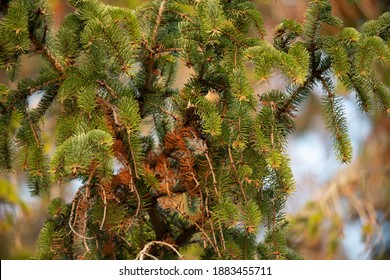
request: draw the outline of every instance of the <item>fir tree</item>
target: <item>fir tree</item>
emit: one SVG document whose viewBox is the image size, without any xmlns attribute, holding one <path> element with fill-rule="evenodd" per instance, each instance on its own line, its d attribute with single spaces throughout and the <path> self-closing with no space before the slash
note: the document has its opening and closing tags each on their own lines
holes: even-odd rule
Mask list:
<svg viewBox="0 0 390 280">
<path fill-rule="evenodd" d="M 286 237 L 288 223 L 283 210 L 287 197 L 294 192 L 294 182 L 286 149 L 287 138 L 294 130 L 294 115 L 316 86 L 322 89 L 322 110 L 324 122 L 334 142 L 335 153 L 342 163 L 351 161 L 352 152 L 342 100 L 335 90 L 335 83 L 342 83 L 356 98 L 361 110 L 367 113 L 378 107 L 387 114 L 390 104 L 390 91 L 378 78 L 374 62 L 389 60 L 390 14 L 386 13 L 377 19 L 366 23 L 360 30 L 343 26 L 342 21 L 333 15 L 330 0 L 309 1 L 304 22 L 285 20 L 275 28 L 272 43 L 266 41 L 261 13 L 250 0 L 156 0 L 135 10 L 105 5 L 96 0 L 68 0 L 76 11 L 66 16 L 57 32 L 51 31 L 52 13 L 46 0 L 13 0 L 1 8 L 0 35 L 0 66 L 19 85 L 14 89 L 0 84 L 0 165 L 3 170 L 21 169 L 26 172 L 31 195 L 41 195 L 54 183 L 79 179 L 83 183 L 70 204 L 56 197 L 49 205 L 48 218 L 39 236 L 37 259 L 108 259 L 181 258 L 181 249 L 196 242 L 204 248 L 203 259 L 285 259 L 300 258 L 289 246 Z M 264 84 L 274 72 L 280 73 L 289 84 L 284 91 L 271 89 L 256 98 L 248 75 L 248 62 L 253 64 L 256 80 Z M 24 54 L 44 57 L 46 64 L 35 78 L 18 77 L 21 58 Z M 50 112 L 56 116 L 56 148 L 50 156 L 45 149 L 42 127 Z M 192 77 L 178 90 L 174 85 L 179 60 L 192 70 Z M 149 135 L 142 135 L 140 128 L 145 118 L 152 118 L 154 129 Z M 38 107 L 31 109 L 28 103 L 30 96 L 42 94 Z M 333 35 L 322 35 L 322 25 L 333 25 L 338 31 Z M 257 237 L 262 227 L 266 235 L 260 241 Z M 114 170 L 114 161 L 120 162 L 120 170 Z"/>
</svg>

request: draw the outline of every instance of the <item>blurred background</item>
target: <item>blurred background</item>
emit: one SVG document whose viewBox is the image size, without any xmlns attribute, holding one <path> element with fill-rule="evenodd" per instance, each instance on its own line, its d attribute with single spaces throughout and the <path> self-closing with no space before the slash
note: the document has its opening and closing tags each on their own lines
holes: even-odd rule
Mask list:
<svg viewBox="0 0 390 280">
<path fill-rule="evenodd" d="M 354 150 L 353 163 L 346 165 L 340 165 L 335 158 L 332 147 L 332 141 L 321 120 L 319 104 L 319 93 L 313 94 L 305 103 L 297 115 L 297 132 L 289 138 L 288 150 L 297 187 L 295 193 L 289 198 L 286 207 L 290 224 L 289 243 L 306 259 L 390 259 L 390 119 L 375 111 L 369 115 L 360 113 L 353 93 L 348 94 L 342 85 L 337 85 L 337 92 L 344 98 L 349 130 Z M 74 182 L 60 186 L 53 186 L 49 193 L 42 197 L 31 197 L 25 183 L 24 174 L 15 172 L 10 174 L 0 173 L 0 259 L 24 259 L 34 257 L 36 240 L 46 217 L 47 204 L 54 197 L 62 197 L 69 202 L 80 183 Z M 344 21 L 345 25 L 357 28 L 365 21 L 376 18 L 385 11 L 390 11 L 390 1 L 362 0 L 357 5 L 345 0 L 339 1 L 333 0 L 333 13 Z M 284 18 L 294 18 L 302 23 L 308 0 L 256 0 L 265 22 L 268 33 L 267 39 L 271 41 L 274 27 Z M 74 9 L 64 0 L 50 0 L 54 13 L 54 30 L 58 27 L 63 17 Z M 43 61 L 38 58 L 25 56 L 19 77 L 34 77 Z M 266 85 L 259 86 L 253 81 L 257 94 L 261 94 L 271 89 L 282 89 L 286 86 L 280 77 L 275 76 Z M 49 117 L 44 127 L 47 139 L 47 151 L 53 150 L 54 145 L 53 122 Z M 103 3 L 134 8 L 148 1 L 138 0 L 104 0 Z M 377 65 L 385 84 L 390 85 L 389 65 Z M 180 66 L 177 86 L 181 87 L 189 75 L 184 66 Z M 15 88 L 16 84 L 6 78 L 5 73 L 0 70 L 0 82 Z M 39 101 L 39 96 L 28 101 L 32 108 Z M 331 33 L 337 31 L 325 28 L 323 32 Z M 194 258 L 197 256 L 189 253 L 188 258 Z"/>
</svg>

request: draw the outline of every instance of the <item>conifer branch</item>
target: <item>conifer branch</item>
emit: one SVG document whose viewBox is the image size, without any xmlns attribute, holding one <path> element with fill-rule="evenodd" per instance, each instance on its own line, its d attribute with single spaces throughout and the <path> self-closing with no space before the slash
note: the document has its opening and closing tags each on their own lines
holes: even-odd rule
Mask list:
<svg viewBox="0 0 390 280">
<path fill-rule="evenodd" d="M 324 89 L 327 94 L 327 98 L 324 100 L 323 113 L 325 118 L 327 129 L 330 130 L 334 139 L 334 142 L 336 153 L 341 162 L 345 163 L 350 161 L 352 156 L 352 149 L 347 130 L 346 121 L 342 107 L 339 104 L 340 100 L 335 97 L 334 90 L 330 81 L 327 81 L 323 76 L 320 79 L 322 85 Z"/>
<path fill-rule="evenodd" d="M 40 90 L 51 86 L 61 82 L 64 80 L 64 76 L 62 75 L 59 76 L 51 80 L 45 82 L 39 85 L 33 86 L 34 87 L 29 87 L 28 90 L 29 95 L 31 95 L 36 92 Z"/>
<path fill-rule="evenodd" d="M 38 138 L 36 131 L 35 133 L 35 128 L 34 128 L 32 120 L 30 114 L 29 110 L 27 107 L 26 111 L 29 124 L 35 140 L 37 147 L 41 146 L 40 145 L 40 142 Z"/>
<path fill-rule="evenodd" d="M 239 177 L 237 169 L 232 155 L 231 149 L 232 148 L 228 147 L 228 154 L 231 166 L 234 172 L 236 179 L 237 183 L 239 184 L 240 190 L 241 192 L 245 203 L 247 203 L 247 199 L 244 188 L 242 181 L 239 180 Z"/>
<path fill-rule="evenodd" d="M 151 43 L 153 51 L 155 49 L 156 49 L 157 40 L 158 32 L 162 19 L 166 3 L 166 0 L 161 0 L 161 1 L 158 13 L 153 31 L 151 39 Z"/>
<path fill-rule="evenodd" d="M 38 39 L 33 33 L 34 32 L 30 31 L 30 37 L 31 41 L 35 46 L 35 51 L 38 53 L 44 54 L 43 55 L 59 73 L 63 74 L 65 70 L 59 61 L 51 51 L 41 42 Z"/>
<path fill-rule="evenodd" d="M 159 28 L 161 23 L 164 11 L 165 10 L 166 0 L 161 0 L 161 1 L 158 13 L 153 31 L 151 36 L 151 40 L 150 45 L 151 49 L 149 49 L 149 54 L 147 58 L 146 65 L 146 71 L 147 69 L 144 85 L 144 87 L 148 93 L 151 85 L 151 81 L 153 73 L 153 69 L 156 58 L 157 43 L 158 35 Z"/>
<path fill-rule="evenodd" d="M 126 73 L 128 69 L 128 65 L 126 65 L 126 59 L 121 52 L 121 46 L 117 46 L 119 45 L 115 42 L 110 34 L 104 26 L 102 26 L 101 31 L 102 29 L 102 33 L 107 41 L 109 42 L 110 46 L 112 46 L 118 60 L 121 66 L 121 71 L 125 72 Z"/>
<path fill-rule="evenodd" d="M 50 184 L 39 124 L 59 94 L 62 107 L 56 118 L 57 146 L 50 160 L 50 172 L 55 180 L 83 179 L 84 184 L 77 191 L 70 204 L 53 200 L 48 209 L 49 217 L 41 233 L 38 258 L 116 258 L 156 259 L 172 257 L 184 259 L 178 249 L 193 243 L 204 246 L 203 258 L 236 259 L 282 259 L 294 257 L 287 243 L 284 205 L 295 185 L 285 148 L 287 137 L 294 126 L 294 115 L 317 83 L 323 90 L 321 107 L 326 127 L 331 132 L 336 155 L 342 162 L 351 159 L 351 149 L 342 100 L 336 93 L 332 80 L 336 78 L 351 91 L 355 90 L 360 108 L 368 112 L 373 97 L 383 111 L 390 110 L 390 91 L 377 75 L 373 62 L 390 58 L 387 44 L 390 13 L 364 25 L 361 33 L 354 28 L 344 28 L 340 33 L 322 36 L 321 25 L 341 26 L 340 21 L 333 15 L 331 2 L 327 0 L 311 0 L 302 25 L 294 20 L 285 20 L 279 25 L 272 45 L 264 39 L 264 26 L 260 11 L 252 1 L 191 0 L 179 1 L 157 0 L 135 11 L 106 5 L 97 0 L 70 1 L 77 10 L 65 18 L 53 40 L 48 34 L 50 27 L 44 1 L 15 1 L 10 2 L 7 12 L 0 20 L 0 67 L 11 73 L 23 61 L 19 58 L 26 53 L 40 55 L 51 66 L 42 68 L 35 78 L 21 79 L 15 91 L 0 83 L 0 128 L 3 132 L 0 142 L 0 168 L 8 168 L 13 155 L 11 139 L 16 138 L 20 144 L 22 168 L 28 175 L 28 183 L 34 191 Z M 285 90 L 269 90 L 259 98 L 261 105 L 259 112 L 255 109 L 254 89 L 245 70 L 247 59 L 255 61 L 255 76 L 262 82 L 279 69 L 288 84 Z M 177 63 L 182 59 L 194 72 L 182 87 L 176 89 Z M 364 221 L 374 220 L 365 205 L 352 196 L 352 204 Z M 142 118 L 147 114 L 153 114 L 155 130 L 147 135 L 141 134 Z M 44 94 L 35 110 L 27 106 L 26 99 L 42 90 Z M 211 103 L 204 93 L 217 90 L 219 103 Z M 261 224 L 266 228 L 265 241 L 257 242 L 256 235 Z M 122 166 L 116 175 L 114 160 L 118 160 Z M 256 39 L 250 35 L 253 28 L 259 33 Z"/>
<path fill-rule="evenodd" d="M 310 76 L 302 85 L 298 87 L 293 91 L 289 97 L 283 104 L 279 110 L 279 111 L 284 113 L 289 114 L 291 113 L 292 106 L 291 106 L 294 101 L 295 101 L 297 97 L 310 83 L 314 81 L 314 77 L 312 76 Z"/>
<path fill-rule="evenodd" d="M 336 120 L 336 115 L 337 113 L 334 106 L 334 103 L 332 102 L 330 102 L 331 108 L 331 114 L 333 119 L 333 123 L 337 125 L 335 125 L 336 133 L 336 139 L 339 139 L 340 135 L 340 132 L 337 119 Z M 332 100 L 333 102 L 334 97 L 335 97 L 334 94 L 326 82 L 323 77 L 320 77 L 320 80 L 323 87 L 327 93 L 329 100 Z"/>
<path fill-rule="evenodd" d="M 317 65 L 314 65 L 314 60 L 311 65 L 311 72 L 309 76 L 302 85 L 298 86 L 289 96 L 288 98 L 282 105 L 278 110 L 281 113 L 289 114 L 293 113 L 291 111 L 297 109 L 292 105 L 299 99 L 299 95 L 306 90 L 310 89 L 312 84 L 317 80 L 322 78 L 323 73 L 324 73 L 330 69 L 331 65 L 330 61 L 321 66 L 320 68 L 316 69 Z"/>
<path fill-rule="evenodd" d="M 317 51 L 318 47 L 316 43 L 316 37 L 319 31 L 321 25 L 320 18 L 321 13 L 317 9 L 316 14 L 314 19 L 310 19 L 306 18 L 306 26 L 309 22 L 314 23 L 311 30 L 309 30 L 306 38 L 308 46 L 308 50 L 310 57 L 310 76 L 305 80 L 303 84 L 298 87 L 292 92 L 287 100 L 283 104 L 279 111 L 285 113 L 290 114 L 292 109 L 296 109 L 291 107 L 291 106 L 302 91 L 306 89 L 310 85 L 326 71 L 331 67 L 330 63 L 321 69 L 317 69 L 315 54 Z M 310 16 L 307 13 L 306 16 Z M 310 28 L 307 25 L 306 28 Z"/>
<path fill-rule="evenodd" d="M 317 34 L 321 25 L 320 20 L 320 11 L 317 11 L 315 18 L 313 21 L 315 22 L 315 25 L 308 37 L 309 41 L 308 40 L 309 46 L 309 52 L 313 54 L 317 48 L 316 44 L 315 43 Z"/>
</svg>

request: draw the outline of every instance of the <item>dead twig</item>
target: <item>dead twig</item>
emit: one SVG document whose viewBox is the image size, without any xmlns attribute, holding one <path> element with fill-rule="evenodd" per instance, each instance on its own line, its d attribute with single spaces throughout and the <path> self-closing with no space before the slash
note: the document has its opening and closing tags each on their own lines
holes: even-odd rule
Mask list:
<svg viewBox="0 0 390 280">
<path fill-rule="evenodd" d="M 157 260 L 157 258 L 149 253 L 152 247 L 157 245 L 164 246 L 170 249 L 175 253 L 177 254 L 180 260 L 183 260 L 184 258 L 174 246 L 168 243 L 160 241 L 152 241 L 148 243 L 144 246 L 144 247 L 138 254 L 136 258 L 136 260 L 143 260 L 146 256 L 154 259 Z"/>
<path fill-rule="evenodd" d="M 68 224 L 71 231 L 76 235 L 85 240 L 88 239 L 93 239 L 93 237 L 88 237 L 81 234 L 76 231 L 73 226 L 73 221 L 76 221 L 77 217 L 75 217 L 76 213 L 75 214 L 75 210 L 81 191 L 84 187 L 80 187 L 76 194 L 72 204 L 71 212 Z"/>
<path fill-rule="evenodd" d="M 103 187 L 104 186 L 98 185 L 101 189 L 103 194 L 103 201 L 104 207 L 103 214 L 103 218 L 100 225 L 100 230 L 104 229 L 103 228 L 104 223 L 106 218 L 107 206 L 107 202 L 106 193 Z"/>
</svg>

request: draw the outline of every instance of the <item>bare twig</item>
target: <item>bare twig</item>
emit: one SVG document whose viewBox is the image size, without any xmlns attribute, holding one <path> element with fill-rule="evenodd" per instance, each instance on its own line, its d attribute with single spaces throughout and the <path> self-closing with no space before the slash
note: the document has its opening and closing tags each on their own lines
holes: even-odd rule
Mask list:
<svg viewBox="0 0 390 280">
<path fill-rule="evenodd" d="M 159 259 L 154 256 L 148 253 L 144 253 L 144 255 L 149 257 L 155 260 L 157 260 Z"/>
<path fill-rule="evenodd" d="M 100 229 L 101 231 L 103 228 L 103 227 L 106 217 L 107 208 L 107 204 L 106 193 L 102 185 L 99 184 L 98 186 L 101 188 L 103 195 L 103 203 L 104 205 L 103 218 L 101 222 Z"/>
<path fill-rule="evenodd" d="M 217 196 L 219 196 L 217 189 L 217 182 L 216 177 L 215 175 L 213 166 L 207 150 L 206 148 L 205 150 L 204 150 L 207 161 L 209 165 L 211 174 L 212 174 L 213 182 L 214 189 Z"/>
<path fill-rule="evenodd" d="M 208 205 L 208 192 L 207 188 L 205 189 L 206 193 L 206 200 L 205 205 L 206 209 L 205 209 L 207 214 L 209 218 L 209 221 L 213 238 L 214 242 L 214 248 L 216 251 L 219 257 L 221 257 L 221 254 L 219 250 L 218 244 L 215 233 L 214 225 L 212 219 L 212 212 L 209 210 Z M 222 234 L 221 236 L 224 241 L 223 235 L 222 231 L 221 234 Z"/>
<path fill-rule="evenodd" d="M 84 239 L 93 239 L 93 237 L 88 237 L 83 235 L 79 233 L 73 228 L 71 219 L 70 219 L 68 224 L 72 232 L 78 236 Z"/>
<path fill-rule="evenodd" d="M 132 145 L 131 139 L 129 131 L 127 133 L 128 142 L 130 150 L 131 156 L 134 166 L 135 177 L 138 178 L 139 178 L 137 170 L 137 164 L 133 150 Z M 130 167 L 129 169 L 131 169 Z"/>
<path fill-rule="evenodd" d="M 130 241 L 128 241 L 122 236 L 120 236 L 121 240 L 125 242 L 129 247 L 129 248 L 133 248 L 133 246 L 128 242 Z"/>
<path fill-rule="evenodd" d="M 172 13 L 178 15 L 184 19 L 192 23 L 194 23 L 194 21 L 187 15 L 183 13 L 173 10 L 167 10 L 166 12 Z"/>
<path fill-rule="evenodd" d="M 161 48 L 163 49 L 156 50 L 155 53 L 157 58 L 160 57 L 166 53 L 177 52 L 183 51 L 185 49 L 181 48 L 166 48 L 168 49 Z"/>
<path fill-rule="evenodd" d="M 225 252 L 227 251 L 226 244 L 223 232 L 222 226 L 220 222 L 218 224 L 219 229 L 222 242 L 222 246 Z"/>
<path fill-rule="evenodd" d="M 158 259 L 150 254 L 149 253 L 150 249 L 154 246 L 158 245 L 167 247 L 177 254 L 180 260 L 183 260 L 184 258 L 176 249 L 174 246 L 168 243 L 160 241 L 152 241 L 148 243 L 144 246 L 144 247 L 138 254 L 136 258 L 138 260 L 143 260 L 145 257 L 146 256 L 150 257 L 156 260 Z"/>
<path fill-rule="evenodd" d="M 101 80 L 96 80 L 96 83 L 100 85 L 100 86 L 105 88 L 115 99 L 118 98 L 118 97 L 114 89 L 111 88 L 105 81 Z"/>
<path fill-rule="evenodd" d="M 114 123 L 118 126 L 122 126 L 118 118 L 117 112 L 117 108 L 105 99 L 100 97 L 98 97 L 99 99 L 103 104 L 105 106 L 112 111 L 113 116 L 114 120 Z"/>
<path fill-rule="evenodd" d="M 77 218 L 77 216 L 75 220 L 75 214 L 76 216 L 75 210 L 81 191 L 84 187 L 80 187 L 76 193 L 75 197 L 72 203 L 72 206 L 70 216 L 68 223 L 69 227 L 73 233 L 80 237 L 80 238 L 87 239 L 93 239 L 93 237 L 88 237 L 81 234 L 76 231 L 73 226 L 73 220 L 74 222 Z"/>
<path fill-rule="evenodd" d="M 140 211 L 141 207 L 141 199 L 137 189 L 135 185 L 133 180 L 133 176 L 130 164 L 128 167 L 130 176 L 130 183 L 129 188 L 130 186 L 130 191 L 135 192 L 137 199 L 137 207 L 136 212 L 133 216 L 133 217 L 130 222 L 126 229 L 127 232 L 131 227 L 135 219 L 135 217 L 137 217 Z"/>
<path fill-rule="evenodd" d="M 187 214 L 182 212 L 178 206 L 176 204 L 176 209 L 182 216 L 187 218 L 191 223 L 195 225 L 198 230 L 202 233 L 204 237 L 214 249 L 217 252 L 219 252 L 218 248 L 214 243 L 209 237 L 205 231 L 197 222 L 190 218 Z"/>
<path fill-rule="evenodd" d="M 373 206 L 373 199 L 370 194 L 361 189 L 361 193 L 357 193 L 356 188 L 356 184 L 365 182 L 370 179 L 370 177 L 381 173 L 386 174 L 390 169 L 388 168 L 381 169 L 372 169 L 363 171 L 359 170 L 356 172 L 345 172 L 346 175 L 341 176 L 336 180 L 330 183 L 325 187 L 325 191 L 321 193 L 318 203 L 321 209 L 327 217 L 332 217 L 334 212 L 341 212 L 335 209 L 341 207 L 340 201 L 342 201 L 342 197 L 347 198 L 357 215 L 363 225 L 369 225 L 370 227 L 377 228 L 374 235 L 373 233 L 367 234 L 366 245 L 373 244 L 380 244 L 383 240 L 380 239 L 383 237 L 380 229 L 381 225 L 377 217 L 377 214 Z"/>
<path fill-rule="evenodd" d="M 216 197 L 219 198 L 219 193 L 217 189 L 217 181 L 212 162 L 208 152 L 207 146 L 206 142 L 198 138 L 196 134 L 193 131 L 192 134 L 197 140 L 201 142 L 201 146 L 200 144 L 199 147 L 204 154 L 207 160 L 209 166 L 213 181 L 213 185 Z"/>
<path fill-rule="evenodd" d="M 175 121 L 179 121 L 183 119 L 182 118 L 170 112 L 161 106 L 155 105 L 155 107 L 164 113 L 172 117 Z"/>
<path fill-rule="evenodd" d="M 87 230 L 87 212 L 85 209 L 84 213 L 83 222 L 83 234 L 84 236 Z M 83 240 L 83 243 L 86 249 L 84 256 L 90 251 L 89 247 L 87 243 L 87 239 L 85 237 Z M 90 193 L 88 184 L 87 186 L 86 184 L 85 193 L 85 195 L 83 199 L 86 199 L 88 201 Z M 93 239 L 92 237 L 91 239 Z"/>
<path fill-rule="evenodd" d="M 40 143 L 34 128 L 32 122 L 32 120 L 31 120 L 29 112 L 28 111 L 28 116 L 30 127 L 32 131 L 34 138 L 36 142 L 38 148 L 40 145 Z"/>
</svg>

